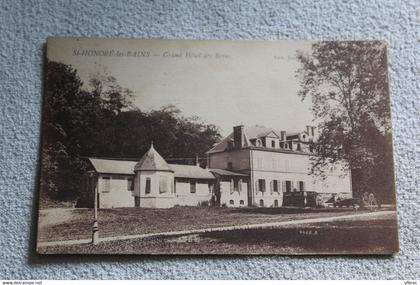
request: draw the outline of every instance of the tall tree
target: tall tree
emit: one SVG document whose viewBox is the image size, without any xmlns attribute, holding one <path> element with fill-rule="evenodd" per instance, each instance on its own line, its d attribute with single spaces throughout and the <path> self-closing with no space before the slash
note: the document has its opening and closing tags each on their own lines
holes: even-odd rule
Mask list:
<svg viewBox="0 0 420 285">
<path fill-rule="evenodd" d="M 301 65 L 296 74 L 300 81 L 300 89 L 298 94 L 303 100 L 310 96 L 312 103 L 312 109 L 315 119 L 318 124 L 319 135 L 316 148 L 317 152 L 313 159 L 312 174 L 324 176 L 327 164 L 345 161 L 344 167 L 352 169 L 353 188 L 357 195 L 365 191 L 375 191 L 386 200 L 390 200 L 394 195 L 392 190 L 387 193 L 373 182 L 383 179 L 393 186 L 393 167 L 387 167 L 386 175 L 378 173 L 378 168 L 386 167 L 384 157 L 393 151 L 389 134 L 391 128 L 388 89 L 387 60 L 386 47 L 384 43 L 376 41 L 364 41 L 334 42 L 313 43 L 310 53 L 298 52 L 298 59 Z M 384 176 L 392 177 L 391 181 Z"/>
<path fill-rule="evenodd" d="M 59 200 L 74 199 L 79 194 L 82 175 L 87 166 L 83 157 L 87 155 L 95 155 L 105 153 L 113 146 L 113 123 L 113 119 L 130 106 L 131 91 L 122 88 L 114 78 L 110 76 L 92 79 L 90 88 L 84 86 L 75 69 L 68 65 L 59 62 L 47 61 L 45 65 L 45 91 L 43 136 L 42 155 L 42 172 L 41 185 L 42 193 Z"/>
<path fill-rule="evenodd" d="M 41 198 L 48 198 L 56 200 L 73 200 L 79 197 L 81 193 L 82 178 L 87 166 L 86 157 L 140 158 L 148 149 L 152 140 L 160 153 L 172 163 L 191 163 L 196 154 L 203 156 L 205 152 L 220 140 L 219 130 L 216 126 L 202 122 L 197 118 L 187 118 L 181 115 L 181 111 L 174 106 L 169 105 L 149 112 L 144 112 L 132 106 L 133 93 L 120 85 L 114 77 L 106 73 L 93 75 L 86 86 L 81 81 L 75 69 L 65 64 L 47 60 L 45 68 L 45 91 L 42 157 Z"/>
</svg>

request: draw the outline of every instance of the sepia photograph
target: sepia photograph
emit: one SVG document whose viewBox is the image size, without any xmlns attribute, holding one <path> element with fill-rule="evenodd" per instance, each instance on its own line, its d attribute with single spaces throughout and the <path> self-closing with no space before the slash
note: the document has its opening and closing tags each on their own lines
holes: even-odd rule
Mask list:
<svg viewBox="0 0 420 285">
<path fill-rule="evenodd" d="M 39 205 L 36 249 L 39 254 L 104 254 L 191 255 L 394 255 L 399 249 L 388 73 L 387 44 L 380 41 L 262 41 L 75 38 L 51 37 L 47 41 L 44 67 L 44 86 Z"/>
</svg>

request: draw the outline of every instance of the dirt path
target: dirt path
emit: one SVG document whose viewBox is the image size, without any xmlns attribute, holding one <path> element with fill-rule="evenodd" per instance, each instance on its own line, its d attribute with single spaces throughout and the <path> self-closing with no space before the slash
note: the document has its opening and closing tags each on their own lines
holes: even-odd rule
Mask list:
<svg viewBox="0 0 420 285">
<path fill-rule="evenodd" d="M 42 227 L 50 226 L 60 224 L 72 219 L 73 215 L 72 213 L 74 209 L 72 208 L 56 208 L 52 209 L 44 209 L 39 211 L 40 215 L 39 216 L 39 226 Z"/>
<path fill-rule="evenodd" d="M 159 233 L 141 234 L 99 238 L 101 243 L 102 242 L 135 239 L 140 239 L 154 237 L 163 237 L 184 235 L 197 234 L 209 232 L 226 231 L 232 230 L 253 229 L 273 228 L 285 226 L 303 224 L 323 222 L 328 222 L 342 220 L 366 218 L 375 217 L 397 213 L 394 211 L 381 211 L 379 212 L 364 213 L 358 214 L 354 214 L 339 216 L 316 218 L 303 219 L 297 220 L 278 222 L 245 225 L 208 228 L 202 229 L 179 231 L 163 232 Z M 92 239 L 80 239 L 78 240 L 57 241 L 45 242 L 41 242 L 37 243 L 37 247 L 84 244 L 90 243 Z"/>
</svg>

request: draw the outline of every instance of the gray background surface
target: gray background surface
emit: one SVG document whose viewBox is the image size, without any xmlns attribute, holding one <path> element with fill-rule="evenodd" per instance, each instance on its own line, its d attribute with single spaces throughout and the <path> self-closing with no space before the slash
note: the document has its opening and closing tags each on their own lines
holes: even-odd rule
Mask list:
<svg viewBox="0 0 420 285">
<path fill-rule="evenodd" d="M 244 1 L 85 1 L 4 1 L 0 2 L 0 189 L 0 217 L 1 221 L 0 246 L 0 279 L 97 278 L 224 278 L 272 279 L 355 278 L 420 278 L 419 235 L 419 119 L 420 1 L 414 1 Z M 389 44 L 389 56 L 397 184 L 401 253 L 394 257 L 203 257 L 148 257 L 144 256 L 126 257 L 117 256 L 99 257 L 43 257 L 35 255 L 33 247 L 34 212 L 36 208 L 37 174 L 40 138 L 40 123 L 43 47 L 48 36 L 93 36 L 116 37 L 212 39 L 385 39 Z"/>
</svg>

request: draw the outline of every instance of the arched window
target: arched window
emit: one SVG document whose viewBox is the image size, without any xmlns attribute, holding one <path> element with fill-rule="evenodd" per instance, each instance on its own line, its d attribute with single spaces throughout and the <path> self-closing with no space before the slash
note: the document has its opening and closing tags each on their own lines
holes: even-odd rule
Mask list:
<svg viewBox="0 0 420 285">
<path fill-rule="evenodd" d="M 244 200 L 240 200 L 240 205 L 244 205 Z"/>
<path fill-rule="evenodd" d="M 260 207 L 264 207 L 264 201 L 262 199 L 259 201 Z"/>
<path fill-rule="evenodd" d="M 278 207 L 278 200 L 276 200 L 278 199 L 274 200 L 274 207 Z"/>
<path fill-rule="evenodd" d="M 234 200 L 230 200 L 229 203 L 230 205 L 234 205 Z"/>
</svg>

